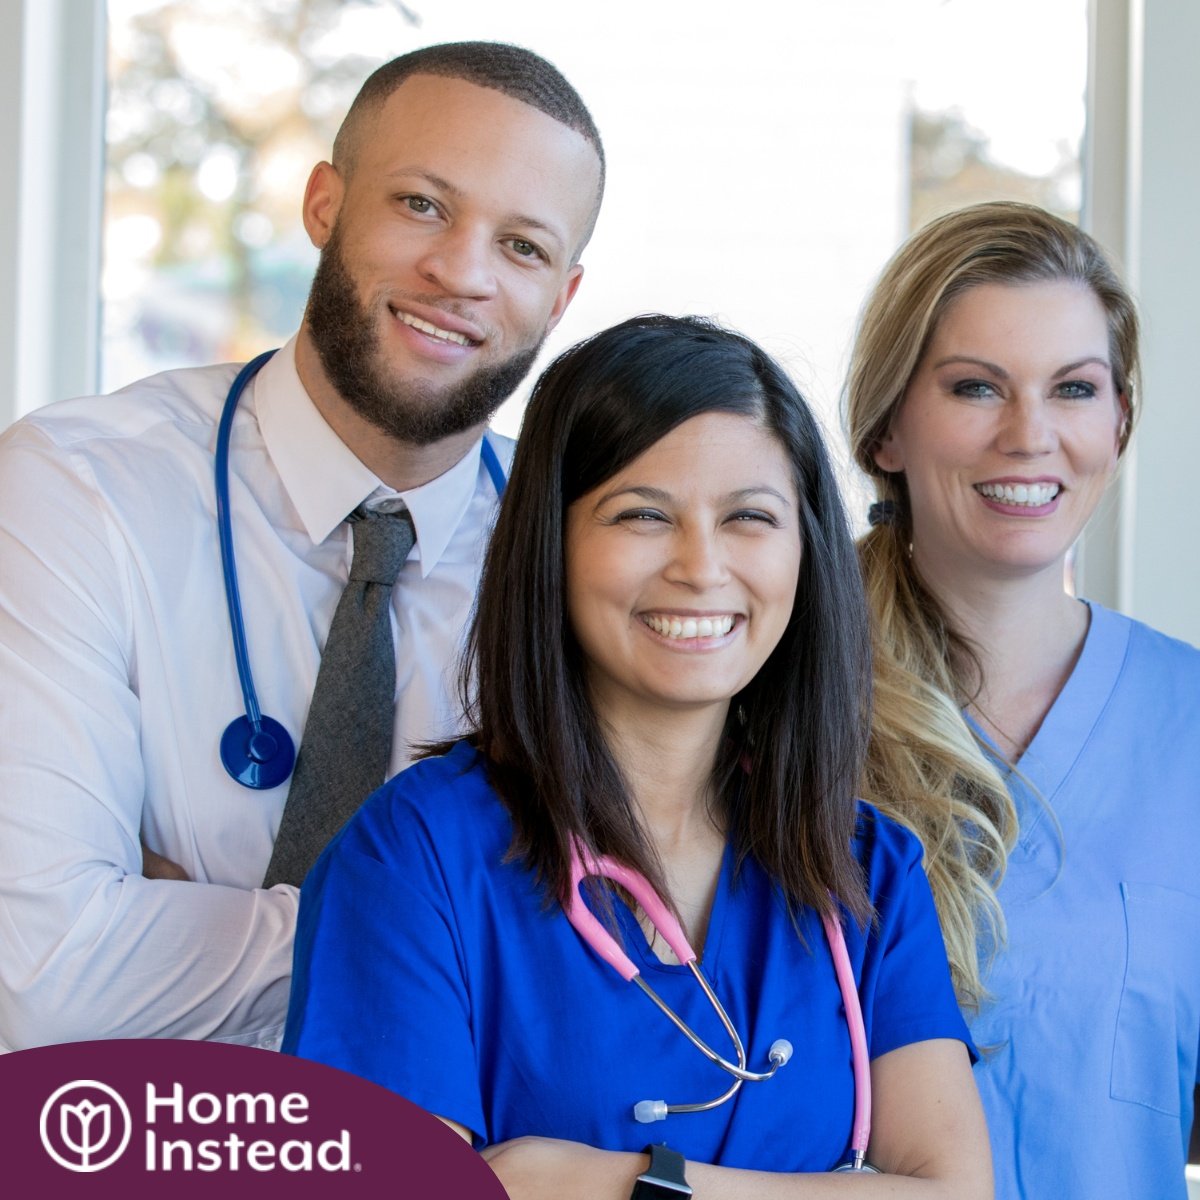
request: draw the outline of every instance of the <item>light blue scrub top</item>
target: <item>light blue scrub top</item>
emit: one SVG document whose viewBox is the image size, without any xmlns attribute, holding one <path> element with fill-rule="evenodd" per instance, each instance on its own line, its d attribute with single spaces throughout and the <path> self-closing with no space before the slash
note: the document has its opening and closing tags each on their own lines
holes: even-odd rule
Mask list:
<svg viewBox="0 0 1200 1200">
<path fill-rule="evenodd" d="M 986 981 L 996 999 L 970 1025 L 983 1057 L 975 1069 L 991 1132 L 998 1200 L 1185 1200 L 1184 1174 L 1200 1043 L 1200 652 L 1092 603 L 1090 628 L 1079 662 L 1018 767 L 1040 794 L 1039 800 L 1015 774 L 1009 781 L 1019 810 L 1021 834 L 999 894 L 1008 920 L 1008 944 Z"/>
</svg>

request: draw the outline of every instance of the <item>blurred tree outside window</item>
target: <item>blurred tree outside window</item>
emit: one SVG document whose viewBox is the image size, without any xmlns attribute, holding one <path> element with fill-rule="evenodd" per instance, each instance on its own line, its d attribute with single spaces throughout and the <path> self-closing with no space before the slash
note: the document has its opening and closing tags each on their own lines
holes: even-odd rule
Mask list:
<svg viewBox="0 0 1200 1200">
<path fill-rule="evenodd" d="M 1045 174 L 1029 174 L 991 158 L 987 137 L 970 127 L 956 111 L 926 112 L 914 107 L 911 114 L 910 137 L 910 199 L 909 228 L 915 231 L 934 217 L 963 206 L 999 198 L 1025 201 L 1039 205 L 1072 221 L 1078 221 L 1080 205 L 1080 174 L 1079 147 L 1064 137 L 1059 144 L 1059 161 Z"/>
<path fill-rule="evenodd" d="M 401 7 L 319 0 L 258 0 L 253 4 L 216 0 L 201 4 L 114 0 L 110 6 L 110 71 L 104 285 L 104 384 L 111 387 L 150 371 L 190 363 L 243 359 L 295 331 L 316 258 L 299 222 L 300 199 L 311 165 L 327 155 L 337 126 L 364 77 L 382 61 L 417 44 L 412 17 Z M 363 16 L 371 26 L 357 32 Z"/>
<path fill-rule="evenodd" d="M 1013 0 L 1001 9 L 986 0 L 798 0 L 783 7 L 770 0 L 623 0 L 569 6 L 552 0 L 153 0 L 110 0 L 102 383 L 106 390 L 166 367 L 245 358 L 295 332 L 316 258 L 299 221 L 302 194 L 311 165 L 328 156 L 335 130 L 363 79 L 379 63 L 426 43 L 460 39 L 511 40 L 547 55 L 578 86 L 601 127 L 609 157 L 609 189 L 596 237 L 585 255 L 585 284 L 545 353 L 634 313 L 654 309 L 715 315 L 763 342 L 788 365 L 835 434 L 841 377 L 859 303 L 887 257 L 910 230 L 945 209 L 993 196 L 1034 200 L 1070 217 L 1078 215 L 1087 49 L 1086 0 Z M 519 397 L 501 412 L 498 427 L 515 433 L 523 401 Z"/>
</svg>

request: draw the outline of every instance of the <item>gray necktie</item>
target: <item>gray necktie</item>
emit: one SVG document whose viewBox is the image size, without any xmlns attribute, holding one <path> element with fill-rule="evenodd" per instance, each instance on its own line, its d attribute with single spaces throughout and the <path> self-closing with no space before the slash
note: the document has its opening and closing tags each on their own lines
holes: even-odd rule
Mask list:
<svg viewBox="0 0 1200 1200">
<path fill-rule="evenodd" d="M 347 519 L 352 523 L 353 555 L 349 578 L 336 609 L 322 657 L 293 777 L 263 887 L 283 882 L 299 885 L 323 849 L 369 794 L 384 782 L 390 759 L 394 721 L 395 659 L 390 619 L 392 587 L 416 539 L 409 512 L 378 513 L 359 508 Z"/>
</svg>

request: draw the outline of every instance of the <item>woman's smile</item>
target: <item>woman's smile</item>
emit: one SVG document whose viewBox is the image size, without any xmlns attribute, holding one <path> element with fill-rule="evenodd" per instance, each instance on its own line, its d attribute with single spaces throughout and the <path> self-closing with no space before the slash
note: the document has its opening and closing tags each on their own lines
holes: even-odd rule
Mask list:
<svg viewBox="0 0 1200 1200">
<path fill-rule="evenodd" d="M 792 614 L 801 556 L 797 498 L 789 458 L 776 438 L 751 417 L 716 411 L 697 416 L 676 427 L 616 475 L 572 504 L 568 510 L 566 546 L 568 607 L 572 629 L 584 655 L 593 702 L 610 716 L 644 706 L 723 706 L 753 679 L 781 638 Z"/>
<path fill-rule="evenodd" d="M 686 614 L 644 613 L 638 617 L 647 627 L 661 638 L 687 649 L 707 649 L 727 644 L 726 640 L 733 630 L 738 619 L 734 614 L 708 614 L 698 615 Z"/>
<path fill-rule="evenodd" d="M 1093 292 L 1082 284 L 1056 281 L 1013 285 L 985 284 L 966 291 L 947 308 L 875 458 L 882 470 L 903 473 L 911 507 L 914 557 L 928 575 L 941 577 L 947 570 L 1022 573 L 1044 571 L 1061 579 L 1062 561 L 1096 506 L 1116 465 L 1124 410 L 1114 384 L 1105 311 Z"/>
</svg>

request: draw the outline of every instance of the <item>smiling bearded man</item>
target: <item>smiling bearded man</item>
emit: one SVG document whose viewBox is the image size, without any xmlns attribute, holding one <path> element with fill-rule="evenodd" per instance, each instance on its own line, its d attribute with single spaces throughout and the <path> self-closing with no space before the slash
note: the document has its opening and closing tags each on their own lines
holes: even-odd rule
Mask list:
<svg viewBox="0 0 1200 1200">
<path fill-rule="evenodd" d="M 16 424 L 0 442 L 0 832 L 0 1050 L 95 1038 L 191 1037 L 277 1046 L 287 1007 L 299 886 L 312 859 L 365 794 L 410 761 L 410 745 L 450 735 L 460 726 L 453 677 L 512 443 L 484 432 L 488 416 L 519 382 L 575 294 L 603 188 L 603 153 L 595 125 L 575 90 L 550 63 L 523 49 L 487 42 L 426 47 L 384 65 L 365 83 L 339 131 L 330 161 L 315 166 L 302 199 L 303 225 L 322 258 L 301 330 L 268 360 L 167 372 L 111 395 L 53 405 Z"/>
<path fill-rule="evenodd" d="M 439 390 L 431 378 L 410 376 L 389 367 L 378 332 L 371 323 L 369 311 L 359 300 L 355 285 L 341 250 L 341 240 L 336 228 L 322 252 L 311 288 L 305 322 L 325 374 L 346 404 L 388 438 L 420 448 L 485 424 L 528 374 L 545 340 L 544 336 L 525 349 L 515 350 L 507 360 L 491 365 L 480 365 L 470 375 Z M 434 325 L 423 323 L 426 336 L 439 336 Z M 441 333 L 443 339 L 464 339 L 466 335 Z M 426 304 L 436 304 L 436 297 L 426 297 Z"/>
</svg>

